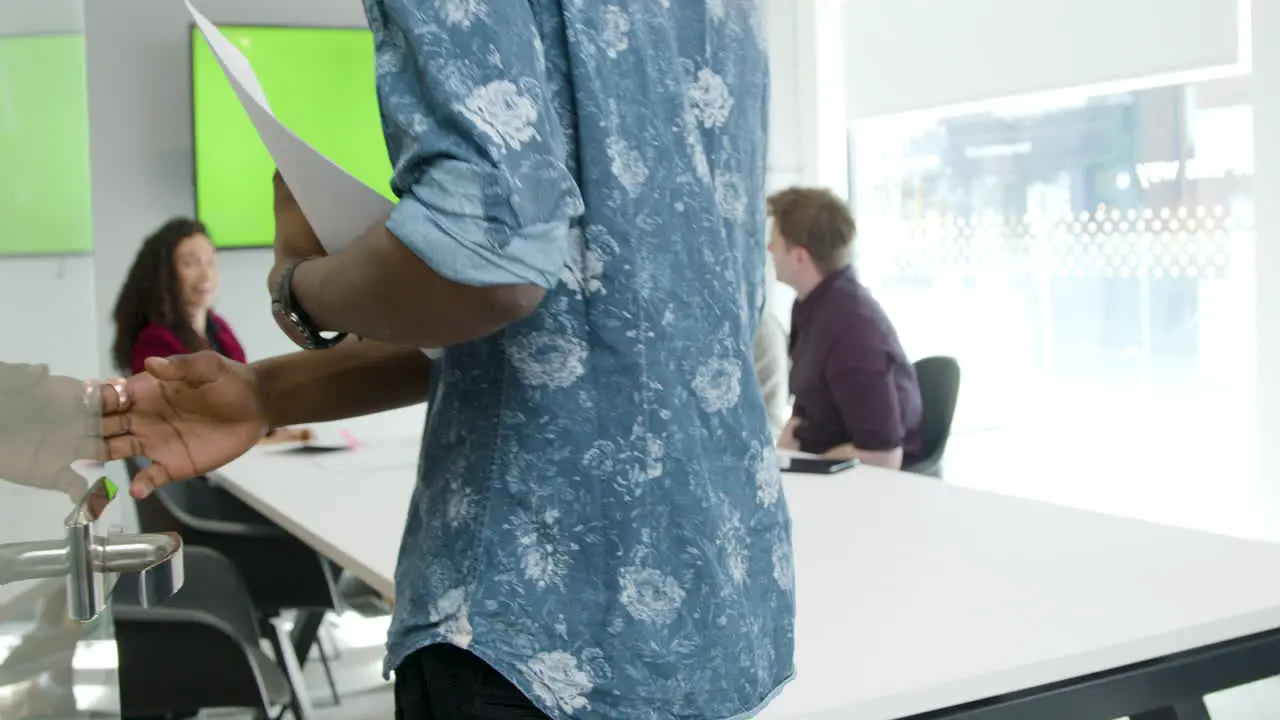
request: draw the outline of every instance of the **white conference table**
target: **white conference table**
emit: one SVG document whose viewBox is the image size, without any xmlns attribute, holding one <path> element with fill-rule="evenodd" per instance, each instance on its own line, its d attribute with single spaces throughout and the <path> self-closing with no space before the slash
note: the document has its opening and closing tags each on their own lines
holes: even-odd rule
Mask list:
<svg viewBox="0 0 1280 720">
<path fill-rule="evenodd" d="M 1280 673 L 1280 545 L 1202 533 L 949 486 L 932 479 L 861 466 L 838 476 L 783 475 L 793 523 L 797 585 L 796 678 L 760 717 L 825 719 L 963 718 L 967 720 L 1103 720 L 1127 715 L 1144 720 L 1207 720 L 1201 696 Z M 386 595 L 391 595 L 399 540 L 416 478 L 417 437 L 380 440 L 350 452 L 311 456 L 261 447 L 220 471 L 221 481 L 232 493 Z"/>
</svg>

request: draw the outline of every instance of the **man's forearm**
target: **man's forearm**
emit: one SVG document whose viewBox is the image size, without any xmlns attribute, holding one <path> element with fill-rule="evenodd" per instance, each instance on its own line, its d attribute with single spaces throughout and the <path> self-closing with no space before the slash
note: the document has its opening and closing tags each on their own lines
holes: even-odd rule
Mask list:
<svg viewBox="0 0 1280 720">
<path fill-rule="evenodd" d="M 542 300 L 544 289 L 531 285 L 475 287 L 452 282 L 434 271 L 389 231 L 383 222 L 377 224 L 343 251 L 301 264 L 293 275 L 293 290 L 299 304 L 319 327 L 326 330 L 346 332 L 366 338 L 415 347 L 445 347 L 482 338 L 530 314 Z"/>
<path fill-rule="evenodd" d="M 271 427 L 344 419 L 403 407 L 426 401 L 430 384 L 431 362 L 420 350 L 371 341 L 352 339 L 331 350 L 298 352 L 253 363 L 268 422 Z"/>
<path fill-rule="evenodd" d="M 823 454 L 824 458 L 832 460 L 843 460 L 856 459 L 867 464 L 897 470 L 902 468 L 903 450 L 900 446 L 891 450 L 869 450 L 859 449 L 849 442 L 832 448 Z"/>
</svg>

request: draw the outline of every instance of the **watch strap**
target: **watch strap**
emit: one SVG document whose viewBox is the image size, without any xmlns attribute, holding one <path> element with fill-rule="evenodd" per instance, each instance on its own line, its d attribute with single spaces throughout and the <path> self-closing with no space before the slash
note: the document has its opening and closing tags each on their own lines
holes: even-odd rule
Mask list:
<svg viewBox="0 0 1280 720">
<path fill-rule="evenodd" d="M 293 278 L 297 268 L 314 257 L 294 261 L 285 267 L 279 278 L 272 297 L 273 304 L 284 320 L 295 328 L 302 340 L 301 345 L 306 349 L 327 349 L 335 346 L 347 338 L 347 333 L 339 333 L 326 337 L 298 302 L 293 289 Z"/>
</svg>

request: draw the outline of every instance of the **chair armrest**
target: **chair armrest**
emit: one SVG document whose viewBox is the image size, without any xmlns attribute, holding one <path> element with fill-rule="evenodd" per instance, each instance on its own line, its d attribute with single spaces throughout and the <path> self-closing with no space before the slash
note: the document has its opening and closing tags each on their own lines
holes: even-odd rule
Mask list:
<svg viewBox="0 0 1280 720">
<path fill-rule="evenodd" d="M 205 534 L 248 538 L 271 539 L 289 536 L 287 532 L 278 526 L 273 524 L 246 523 L 221 519 L 202 518 L 186 513 L 182 513 L 181 518 L 182 522 L 191 529 Z"/>
</svg>

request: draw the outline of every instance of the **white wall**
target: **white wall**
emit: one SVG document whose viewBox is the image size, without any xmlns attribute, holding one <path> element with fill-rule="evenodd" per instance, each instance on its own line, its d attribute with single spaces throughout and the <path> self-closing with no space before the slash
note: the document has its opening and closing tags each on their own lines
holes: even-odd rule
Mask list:
<svg viewBox="0 0 1280 720">
<path fill-rule="evenodd" d="M 1280 256 L 1280 245 L 1274 241 L 1280 234 L 1280 136 L 1273 130 L 1280 121 L 1280 48 L 1273 39 L 1280 36 L 1280 7 L 1276 3 L 1256 0 L 1252 8 L 1252 39 L 1255 166 L 1254 184 L 1256 215 L 1255 284 L 1257 300 L 1257 431 L 1259 458 L 1259 477 L 1270 527 L 1280 527 L 1280 444 L 1274 440 L 1280 436 L 1280 330 Z"/>
<path fill-rule="evenodd" d="M 0 362 L 48 363 L 53 372 L 78 377 L 91 377 L 97 374 L 99 366 L 98 319 L 94 306 L 93 257 L 83 255 L 62 257 L 7 257 L 0 259 L 0 328 L 3 348 L 0 352 Z"/>
<path fill-rule="evenodd" d="M 807 4 L 808 0 L 763 0 L 763 8 L 771 63 L 770 132 L 768 155 L 768 187 L 770 191 L 798 183 L 813 171 L 811 159 L 802 139 L 805 120 L 802 110 L 803 106 L 812 102 L 810 98 L 812 91 L 800 70 L 802 41 L 800 22 L 801 6 Z"/>
<path fill-rule="evenodd" d="M 82 0 L 0 0 L 0 35 L 11 35 L 15 36 L 60 33 L 80 33 L 83 27 Z"/>
<path fill-rule="evenodd" d="M 845 104 L 844 71 L 840 60 L 843 54 L 840 25 L 842 0 L 763 0 L 771 66 L 771 90 L 768 187 L 770 191 L 797 184 L 826 185 L 839 192 L 847 185 L 846 121 L 842 111 Z"/>
<path fill-rule="evenodd" d="M 825 186 L 843 197 L 848 195 L 848 169 L 847 122 L 844 114 L 845 100 L 841 15 L 843 0 L 763 0 L 771 69 L 771 91 L 767 191 L 772 192 L 792 185 Z M 790 310 L 796 294 L 791 288 L 775 282 L 769 297 L 769 309 L 775 313 L 786 328 L 790 327 Z"/>
<path fill-rule="evenodd" d="M 847 0 L 844 28 L 849 118 L 854 119 L 1093 84 L 1230 65 L 1239 60 L 1238 0 L 892 0 Z"/>
</svg>

